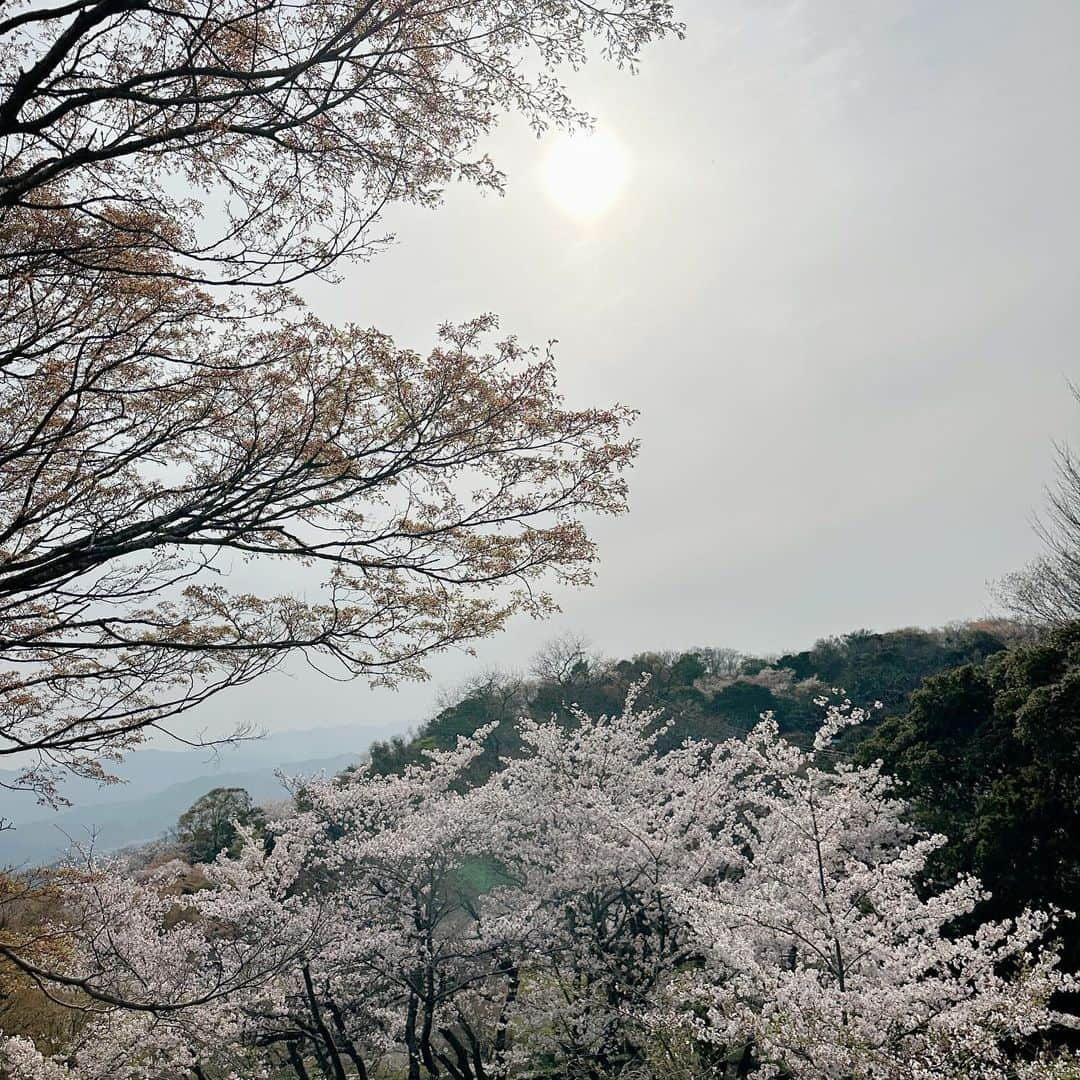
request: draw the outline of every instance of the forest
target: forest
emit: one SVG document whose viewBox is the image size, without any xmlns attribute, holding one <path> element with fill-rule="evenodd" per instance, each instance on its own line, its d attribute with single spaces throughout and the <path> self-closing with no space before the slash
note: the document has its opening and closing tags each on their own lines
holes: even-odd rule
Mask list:
<svg viewBox="0 0 1080 1080">
<path fill-rule="evenodd" d="M 173 841 L 121 859 L 7 878 L 7 927 L 27 944 L 7 964 L 0 1007 L 8 1072 L 53 1078 L 163 1075 L 341 1077 L 634 1076 L 1073 1077 L 1080 933 L 1068 907 L 1077 895 L 1080 760 L 1066 753 L 1080 663 L 1080 623 L 1041 634 L 1004 619 L 928 631 L 858 632 L 769 659 L 713 647 L 606 662 L 572 636 L 551 641 L 523 677 L 492 674 L 459 690 L 415 735 L 373 745 L 369 765 L 326 779 L 295 782 L 288 804 L 263 813 L 239 790 L 212 791 L 181 818 Z M 889 687 L 863 708 L 841 685 Z"/>
</svg>

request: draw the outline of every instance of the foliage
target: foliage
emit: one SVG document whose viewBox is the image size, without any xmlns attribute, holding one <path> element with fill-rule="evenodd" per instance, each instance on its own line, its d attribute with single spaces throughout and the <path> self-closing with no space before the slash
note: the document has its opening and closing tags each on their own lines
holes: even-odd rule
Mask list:
<svg viewBox="0 0 1080 1080">
<path fill-rule="evenodd" d="M 992 623 L 987 626 L 976 622 L 949 626 L 939 630 L 907 628 L 881 633 L 864 630 L 818 641 L 811 650 L 782 656 L 775 661 L 775 668 L 790 669 L 796 680 L 815 678 L 828 687 L 839 687 L 854 700 L 866 702 L 880 700 L 889 712 L 903 706 L 911 693 L 929 676 L 966 663 L 977 662 L 1005 648 L 1016 631 L 1007 623 Z"/>
<path fill-rule="evenodd" d="M 935 878 L 974 872 L 987 883 L 993 895 L 981 909 L 997 917 L 1013 914 L 1032 902 L 1049 903 L 1076 912 L 1080 898 L 1080 856 L 1076 843 L 1080 825 L 1080 623 L 1053 631 L 1043 640 L 931 678 L 913 696 L 908 715 L 887 720 L 860 751 L 864 760 L 880 758 L 888 770 L 907 783 L 915 820 L 924 827 L 946 833 L 951 839 L 930 861 Z M 1064 927 L 1069 965 L 1080 964 L 1080 928 L 1073 921 Z"/>
<path fill-rule="evenodd" d="M 390 4 L 336 0 L 197 0 L 187 3 L 140 0 L 80 0 L 47 9 L 29 0 L 6 4 L 0 28 L 0 136 L 3 140 L 0 205 L 27 230 L 19 254 L 129 272 L 133 255 L 147 255 L 156 272 L 213 281 L 265 283 L 330 270 L 338 259 L 371 252 L 369 228 L 387 202 L 437 203 L 443 185 L 457 178 L 498 190 L 504 178 L 476 145 L 504 111 L 519 111 L 535 129 L 582 122 L 554 74 L 559 65 L 580 66 L 589 43 L 597 40 L 608 60 L 631 67 L 649 41 L 680 30 L 667 0 L 626 0 L 607 6 L 580 2 L 533 4 L 512 0 L 417 0 Z"/>
<path fill-rule="evenodd" d="M 0 386 L 0 753 L 23 771 L 15 783 L 52 802 L 64 770 L 107 781 L 109 762 L 178 715 L 300 653 L 315 667 L 385 683 L 423 676 L 426 655 L 491 634 L 516 610 L 541 615 L 553 608 L 545 583 L 586 584 L 596 555 L 581 516 L 625 509 L 629 409 L 565 409 L 556 389 L 552 360 L 496 334 L 491 315 L 441 329 L 427 354 L 401 347 L 373 329 L 320 322 L 283 284 L 370 254 L 381 245 L 368 229 L 391 201 L 435 205 L 452 179 L 501 188 L 502 176 L 475 144 L 507 109 L 522 113 L 535 128 L 584 123 L 555 76 L 559 65 L 578 66 L 594 40 L 614 63 L 632 65 L 649 41 L 681 30 L 667 1 L 621 0 L 613 5 L 486 0 L 384 3 L 337 0 L 79 0 L 52 6 L 14 0 L 0 14 Z M 285 582 L 280 593 L 221 580 L 228 559 L 255 564 L 253 580 Z"/>
<path fill-rule="evenodd" d="M 215 788 L 199 798 L 178 820 L 175 831 L 177 840 L 191 863 L 211 863 L 222 851 L 232 858 L 238 854 L 242 829 L 246 827 L 259 830 L 263 823 L 263 812 L 253 804 L 249 794 L 244 788 Z"/>
<path fill-rule="evenodd" d="M 36 964 L 44 967 L 63 963 L 70 952 L 71 942 L 64 933 L 51 932 L 56 914 L 63 904 L 63 889 L 44 871 L 28 871 L 19 874 L 9 873 L 0 874 L 0 942 L 7 944 L 29 937 L 35 944 L 27 954 Z M 60 1051 L 82 1025 L 82 1016 L 50 997 L 36 981 L 5 959 L 0 959 L 0 1030 L 10 1036 L 29 1036 L 46 1052 Z"/>
<path fill-rule="evenodd" d="M 460 781 L 483 751 L 486 727 L 392 776 L 365 772 L 307 783 L 295 811 L 270 823 L 272 846 L 245 829 L 241 858 L 207 865 L 208 888 L 176 898 L 166 886 L 179 867 L 163 867 L 144 885 L 110 867 L 88 867 L 67 882 L 65 924 L 76 945 L 65 967 L 69 988 L 99 1010 L 56 1055 L 46 1056 L 20 1038 L 0 1043 L 0 1053 L 40 1080 L 134 1080 L 186 1072 L 202 1077 L 406 1075 L 410 1078 L 669 1076 L 691 1062 L 702 1077 L 904 1078 L 912 1076 L 1065 1078 L 1069 1062 L 1047 1056 L 1046 1038 L 1058 1022 L 1051 998 L 1072 983 L 1056 970 L 1051 914 L 1026 911 L 1015 920 L 962 929 L 982 891 L 973 878 L 925 893 L 918 888 L 926 861 L 945 841 L 911 827 L 889 781 L 876 767 L 834 766 L 829 751 L 841 731 L 864 718 L 846 702 L 830 707 L 810 749 L 797 747 L 766 717 L 746 738 L 660 749 L 671 722 L 636 707 L 633 692 L 619 714 L 596 718 L 575 709 L 573 723 L 520 721 L 521 753 L 478 787 Z M 481 862 L 492 870 L 483 893 L 462 888 L 461 874 Z M 167 923 L 166 915 L 180 902 L 188 915 Z"/>
<path fill-rule="evenodd" d="M 674 747 L 686 738 L 719 741 L 750 730 L 765 712 L 772 712 L 784 733 L 808 740 L 819 725 L 820 711 L 814 700 L 824 688 L 841 687 L 854 700 L 882 700 L 885 716 L 900 710 L 925 677 L 965 663 L 981 660 L 1006 648 L 1020 631 L 1009 622 L 963 624 L 939 630 L 906 629 L 882 633 L 862 631 L 817 642 L 812 649 L 767 661 L 743 656 L 735 650 L 704 647 L 682 652 L 649 652 L 615 662 L 590 653 L 584 640 L 570 637 L 558 639 L 540 651 L 531 680 L 491 674 L 462 689 L 433 719 L 420 726 L 412 740 L 399 738 L 372 746 L 372 768 L 384 774 L 420 760 L 424 750 L 453 747 L 456 737 L 497 722 L 471 779 L 491 774 L 500 756 L 517 754 L 516 735 L 507 722 L 522 714 L 541 721 L 556 715 L 563 723 L 574 724 L 572 705 L 594 714 L 618 712 L 631 686 L 648 675 L 639 703 L 646 708 L 662 708 L 672 724 L 661 746 Z M 862 727 L 850 731 L 848 741 L 866 733 Z M 870 730 L 880 719 L 877 713 L 864 727 Z M 883 695 L 875 692 L 878 681 L 889 689 Z"/>
</svg>

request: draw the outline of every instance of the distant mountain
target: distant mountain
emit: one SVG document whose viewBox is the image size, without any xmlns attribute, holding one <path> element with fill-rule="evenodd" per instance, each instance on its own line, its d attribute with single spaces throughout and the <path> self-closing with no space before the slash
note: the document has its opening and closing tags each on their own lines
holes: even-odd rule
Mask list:
<svg viewBox="0 0 1080 1080">
<path fill-rule="evenodd" d="M 93 836 L 95 851 L 106 852 L 149 841 L 163 835 L 196 799 L 215 787 L 245 787 L 257 803 L 283 798 L 286 794 L 275 774 L 279 770 L 289 775 L 332 774 L 364 758 L 371 741 L 389 735 L 391 728 L 340 727 L 276 733 L 213 751 L 192 749 L 172 751 L 149 748 L 133 751 L 115 770 L 125 783 L 103 786 L 79 779 L 70 780 L 62 790 L 73 805 L 56 813 L 36 803 L 32 795 L 0 788 L 0 816 L 15 822 L 16 829 L 0 833 L 0 866 L 45 864 L 57 860 L 73 842 L 86 844 Z M 14 777 L 13 771 L 0 771 L 0 784 Z"/>
<path fill-rule="evenodd" d="M 174 784 L 161 791 L 140 798 L 88 806 L 76 806 L 42 819 L 21 824 L 16 829 L 0 834 L 0 865 L 10 866 L 47 864 L 60 859 L 73 844 L 86 846 L 92 839 L 95 852 L 106 853 L 156 839 L 173 827 L 177 819 L 196 799 L 216 787 L 243 787 L 249 792 L 256 803 L 282 799 L 288 795 L 277 774 L 277 768 L 288 775 L 308 776 L 320 773 L 332 775 L 361 760 L 361 754 L 344 754 L 332 757 L 232 773 L 217 772 Z"/>
<path fill-rule="evenodd" d="M 104 786 L 88 780 L 68 779 L 61 792 L 72 804 L 79 807 L 139 799 L 177 783 L 216 773 L 233 773 L 366 751 L 372 742 L 385 737 L 401 725 L 353 726 L 279 732 L 218 748 L 173 750 L 146 748 L 133 750 L 120 764 L 109 767 L 124 783 Z M 7 790 L 2 786 L 18 774 L 13 770 L 0 770 L 0 816 L 19 823 L 45 817 L 45 810 L 27 793 Z"/>
</svg>

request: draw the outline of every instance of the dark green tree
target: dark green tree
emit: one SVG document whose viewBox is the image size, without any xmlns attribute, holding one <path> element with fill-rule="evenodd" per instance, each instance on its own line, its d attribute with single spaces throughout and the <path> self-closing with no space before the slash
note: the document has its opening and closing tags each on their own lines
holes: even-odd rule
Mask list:
<svg viewBox="0 0 1080 1080">
<path fill-rule="evenodd" d="M 906 705 L 908 697 L 928 676 L 968 663 L 977 663 L 1004 649 L 1007 643 L 1000 632 L 994 633 L 975 624 L 963 624 L 939 629 L 906 628 L 880 633 L 861 629 L 841 636 L 821 639 L 810 650 L 781 656 L 773 666 L 780 669 L 790 669 L 796 679 L 818 678 L 829 687 L 841 687 L 853 701 L 863 705 L 878 699 L 889 709 Z"/>
<path fill-rule="evenodd" d="M 982 915 L 1009 916 L 1030 905 L 1080 910 L 1080 622 L 1053 632 L 1037 644 L 999 653 L 978 664 L 969 664 L 928 679 L 913 695 L 907 715 L 886 719 L 858 750 L 864 760 L 882 759 L 887 769 L 905 783 L 917 823 L 950 838 L 934 863 L 933 873 L 945 878 L 967 871 L 978 875 L 992 894 Z M 1065 925 L 1067 963 L 1080 967 L 1080 928 L 1075 920 Z"/>
<path fill-rule="evenodd" d="M 231 856 L 236 856 L 240 841 L 238 826 L 262 825 L 263 814 L 260 808 L 253 805 L 250 794 L 243 788 L 215 788 L 199 798 L 178 820 L 175 832 L 191 863 L 212 862 L 224 850 Z"/>
<path fill-rule="evenodd" d="M 723 717 L 731 722 L 734 727 L 749 729 L 757 723 L 761 715 L 766 712 L 779 713 L 782 709 L 782 704 L 770 688 L 741 680 L 736 680 L 713 695 L 709 707 L 709 712 Z"/>
<path fill-rule="evenodd" d="M 594 716 L 618 713 L 631 686 L 649 678 L 638 699 L 640 708 L 659 708 L 672 724 L 660 740 L 661 749 L 672 749 L 688 738 L 720 741 L 751 728 L 765 711 L 773 712 L 787 736 L 809 740 L 821 722 L 822 710 L 814 701 L 824 688 L 840 686 L 860 705 L 883 699 L 887 714 L 905 712 L 909 693 L 927 676 L 1002 651 L 1017 632 L 1013 625 L 1002 622 L 986 626 L 971 624 L 932 630 L 906 629 L 880 634 L 864 631 L 820 641 L 811 649 L 772 660 L 745 657 L 735 650 L 706 647 L 685 651 L 649 651 L 615 662 L 589 653 L 584 640 L 569 633 L 548 644 L 534 660 L 530 679 L 490 673 L 464 687 L 409 736 L 398 736 L 371 747 L 371 771 L 385 776 L 423 760 L 425 750 L 453 747 L 459 735 L 470 735 L 483 724 L 499 724 L 486 738 L 484 752 L 464 777 L 467 784 L 479 782 L 520 750 L 515 721 L 522 716 L 574 724 L 573 705 Z M 843 733 L 839 741 L 845 753 L 873 727 Z"/>
</svg>

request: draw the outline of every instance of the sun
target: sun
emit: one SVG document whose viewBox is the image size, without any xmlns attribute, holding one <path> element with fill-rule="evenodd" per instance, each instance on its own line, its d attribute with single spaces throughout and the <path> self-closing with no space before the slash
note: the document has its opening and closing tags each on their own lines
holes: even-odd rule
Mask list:
<svg viewBox="0 0 1080 1080">
<path fill-rule="evenodd" d="M 588 219 L 600 215 L 612 205 L 623 187 L 626 179 L 626 157 L 618 140 L 609 132 L 600 131 L 572 136 L 561 136 L 548 153 L 545 164 L 547 186 L 552 199 L 566 212 L 577 219 Z"/>
</svg>

